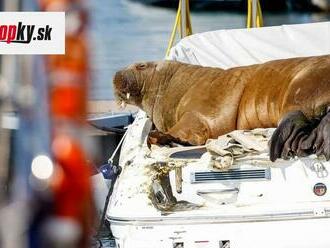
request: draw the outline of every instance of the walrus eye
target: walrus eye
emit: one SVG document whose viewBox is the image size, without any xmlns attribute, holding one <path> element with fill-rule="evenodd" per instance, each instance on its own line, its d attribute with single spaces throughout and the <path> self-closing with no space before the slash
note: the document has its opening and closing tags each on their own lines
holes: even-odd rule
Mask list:
<svg viewBox="0 0 330 248">
<path fill-rule="evenodd" d="M 141 70 L 145 69 L 147 66 L 147 64 L 145 63 L 140 63 L 136 65 L 136 69 Z"/>
</svg>

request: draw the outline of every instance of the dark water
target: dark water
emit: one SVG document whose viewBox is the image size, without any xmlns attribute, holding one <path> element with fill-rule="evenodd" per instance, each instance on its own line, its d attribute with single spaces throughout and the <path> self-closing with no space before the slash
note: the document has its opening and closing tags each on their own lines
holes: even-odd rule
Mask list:
<svg viewBox="0 0 330 248">
<path fill-rule="evenodd" d="M 175 16 L 175 11 L 156 7 L 148 7 L 137 3 L 133 3 L 128 0 L 90 0 L 89 2 L 91 13 L 92 59 L 93 81 L 93 86 L 91 94 L 91 99 L 113 99 L 111 84 L 113 75 L 115 71 L 133 62 L 148 60 L 158 60 L 163 59 L 174 20 Z M 240 13 L 220 12 L 204 12 L 192 13 L 192 23 L 194 33 L 220 29 L 237 28 L 241 28 L 245 27 L 245 14 Z M 325 21 L 330 19 L 330 14 L 322 13 L 286 13 L 264 13 L 264 20 L 265 26 Z"/>
<path fill-rule="evenodd" d="M 94 237 L 92 240 L 91 248 L 115 248 L 116 246 L 115 240 L 111 238 L 110 239 L 111 234 L 108 228 L 109 227 L 104 226 L 100 233 L 101 234 L 97 237 Z"/>
</svg>

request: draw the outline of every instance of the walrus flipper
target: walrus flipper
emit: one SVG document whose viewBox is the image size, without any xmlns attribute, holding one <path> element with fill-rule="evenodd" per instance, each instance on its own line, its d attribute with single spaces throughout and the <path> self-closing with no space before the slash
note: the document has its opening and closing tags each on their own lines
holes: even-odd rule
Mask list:
<svg viewBox="0 0 330 248">
<path fill-rule="evenodd" d="M 168 134 L 184 143 L 188 143 L 192 145 L 204 145 L 207 140 L 210 136 L 210 129 L 205 118 L 201 114 L 193 112 L 185 112 L 173 127 L 167 132 Z"/>
<path fill-rule="evenodd" d="M 152 145 L 161 145 L 176 146 L 177 144 L 184 145 L 191 145 L 187 142 L 184 142 L 168 134 L 161 132 L 157 130 L 153 130 L 149 132 L 147 143 L 150 149 L 151 144 Z"/>
<path fill-rule="evenodd" d="M 330 158 L 330 111 L 328 111 L 328 112 L 321 120 L 317 127 L 314 129 L 309 137 L 301 143 L 300 148 L 304 149 L 312 147 L 313 153 L 315 153 L 318 155 L 324 155 L 328 161 Z"/>
<path fill-rule="evenodd" d="M 168 145 L 173 141 L 173 137 L 172 137 L 169 135 L 164 133 L 157 130 L 153 130 L 149 132 L 148 139 L 148 144 Z"/>
<path fill-rule="evenodd" d="M 295 155 L 303 156 L 308 155 L 312 153 L 311 149 L 307 149 L 305 150 L 301 149 L 300 143 L 307 140 L 312 133 L 314 126 L 313 122 L 312 122 L 305 116 L 303 112 L 299 111 L 291 111 L 282 119 L 277 128 L 274 132 L 270 141 L 270 160 L 274 162 L 278 158 L 282 158 L 287 159 Z M 305 146 L 308 147 L 307 141 Z"/>
</svg>

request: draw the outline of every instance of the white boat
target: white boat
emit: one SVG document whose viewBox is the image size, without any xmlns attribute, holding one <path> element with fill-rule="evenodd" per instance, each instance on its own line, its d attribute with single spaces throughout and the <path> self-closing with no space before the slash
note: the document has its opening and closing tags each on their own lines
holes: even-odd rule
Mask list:
<svg viewBox="0 0 330 248">
<path fill-rule="evenodd" d="M 330 185 L 329 175 L 330 163 L 319 159 L 314 156 L 289 160 L 278 160 L 275 164 L 269 161 L 265 152 L 240 160 L 236 160 L 229 170 L 220 171 L 210 167 L 209 158 L 205 152 L 203 147 L 177 148 L 155 147 L 151 150 L 147 146 L 146 139 L 152 124 L 144 112 L 140 111 L 133 124 L 129 127 L 121 150 L 120 165 L 123 170 L 115 185 L 106 216 L 110 224 L 118 248 L 207 248 L 249 248 L 320 247 L 330 247 L 330 194 L 327 190 Z M 190 63 L 225 68 L 258 63 L 281 58 L 330 54 L 330 22 L 321 23 L 235 30 L 223 30 L 198 34 L 183 39 L 172 49 L 168 59 L 177 60 Z M 269 133 L 273 130 L 262 130 Z"/>
</svg>

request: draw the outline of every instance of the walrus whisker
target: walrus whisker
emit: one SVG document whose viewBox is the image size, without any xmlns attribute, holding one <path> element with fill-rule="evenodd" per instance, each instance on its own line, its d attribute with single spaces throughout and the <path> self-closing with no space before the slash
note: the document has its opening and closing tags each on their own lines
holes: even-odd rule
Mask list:
<svg viewBox="0 0 330 248">
<path fill-rule="evenodd" d="M 123 110 L 127 105 L 126 102 L 122 101 L 121 102 L 120 106 Z"/>
</svg>

